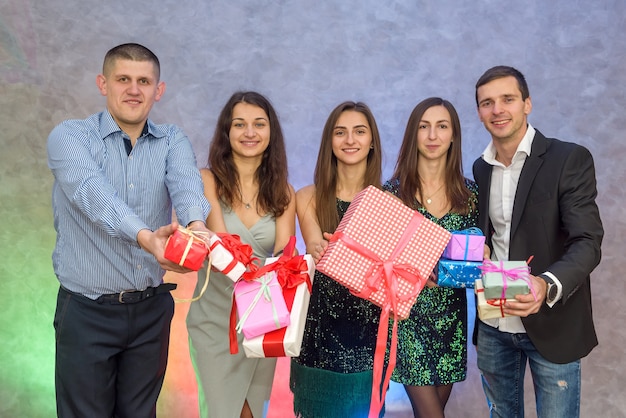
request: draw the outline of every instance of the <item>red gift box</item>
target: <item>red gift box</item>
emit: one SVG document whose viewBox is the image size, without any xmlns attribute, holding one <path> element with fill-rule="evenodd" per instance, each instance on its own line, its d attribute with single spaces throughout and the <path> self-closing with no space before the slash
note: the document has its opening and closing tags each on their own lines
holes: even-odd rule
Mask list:
<svg viewBox="0 0 626 418">
<path fill-rule="evenodd" d="M 347 287 L 355 295 L 369 300 L 382 307 L 373 367 L 373 381 L 369 417 L 378 417 L 382 407 L 392 372 L 396 363 L 397 339 L 397 319 L 408 318 L 412 306 L 440 257 L 450 238 L 449 232 L 408 207 L 395 197 L 373 186 L 369 186 L 355 196 L 332 237 L 322 258 L 317 265 L 317 269 Z M 389 361 L 383 380 L 384 361 L 388 335 L 389 314 L 394 312 Z"/>
<path fill-rule="evenodd" d="M 208 254 L 207 244 L 199 233 L 185 228 L 180 227 L 167 239 L 164 255 L 165 258 L 191 270 L 196 271 L 200 269 Z"/>
</svg>

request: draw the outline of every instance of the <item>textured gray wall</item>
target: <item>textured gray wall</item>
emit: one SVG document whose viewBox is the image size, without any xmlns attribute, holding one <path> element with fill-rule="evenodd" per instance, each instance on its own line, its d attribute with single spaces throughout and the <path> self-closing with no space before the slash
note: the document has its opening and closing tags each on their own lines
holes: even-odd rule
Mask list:
<svg viewBox="0 0 626 418">
<path fill-rule="evenodd" d="M 594 275 L 595 314 L 602 344 L 584 361 L 583 416 L 621 416 L 624 405 L 620 395 L 626 382 L 622 374 L 626 333 L 618 326 L 624 321 L 623 237 L 626 227 L 623 217 L 626 149 L 623 141 L 626 71 L 626 4 L 623 0 L 479 1 L 266 1 L 161 1 L 0 0 L 0 217 L 4 224 L 0 231 L 0 268 L 2 315 L 0 319 L 0 416 L 12 416 L 28 402 L 44 404 L 20 415 L 39 416 L 35 411 L 49 411 L 52 400 L 53 336 L 51 325 L 56 285 L 49 260 L 54 238 L 49 195 L 52 179 L 46 165 L 45 142 L 51 128 L 65 118 L 82 118 L 103 108 L 104 102 L 94 84 L 105 52 L 116 44 L 133 41 L 148 45 L 162 60 L 162 79 L 168 84 L 164 99 L 154 107 L 153 120 L 180 124 L 192 140 L 200 165 L 204 165 L 217 114 L 233 90 L 252 89 L 268 95 L 279 113 L 288 143 L 291 184 L 298 188 L 311 182 L 322 126 L 331 108 L 346 99 L 367 101 L 377 118 L 385 146 L 385 177 L 391 173 L 408 115 L 418 101 L 434 94 L 453 101 L 462 119 L 466 175 L 471 176 L 471 164 L 490 140 L 476 117 L 473 85 L 480 74 L 491 65 L 504 64 L 515 66 L 527 75 L 534 107 L 529 121 L 545 134 L 580 143 L 591 149 L 596 159 L 600 208 L 606 228 L 603 262 Z"/>
</svg>

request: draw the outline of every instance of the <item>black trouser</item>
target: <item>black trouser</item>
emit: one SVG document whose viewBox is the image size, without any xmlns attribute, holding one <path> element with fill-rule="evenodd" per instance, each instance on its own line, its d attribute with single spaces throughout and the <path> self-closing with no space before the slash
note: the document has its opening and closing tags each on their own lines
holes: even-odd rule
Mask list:
<svg viewBox="0 0 626 418">
<path fill-rule="evenodd" d="M 122 418 L 147 418 L 156 416 L 156 402 L 164 380 L 168 354 L 170 326 L 174 311 L 173 297 L 168 293 L 158 294 L 136 303 L 118 304 L 94 301 L 61 288 L 58 295 L 54 324 L 56 332 L 56 367 L 55 372 L 57 411 L 59 417 Z"/>
</svg>

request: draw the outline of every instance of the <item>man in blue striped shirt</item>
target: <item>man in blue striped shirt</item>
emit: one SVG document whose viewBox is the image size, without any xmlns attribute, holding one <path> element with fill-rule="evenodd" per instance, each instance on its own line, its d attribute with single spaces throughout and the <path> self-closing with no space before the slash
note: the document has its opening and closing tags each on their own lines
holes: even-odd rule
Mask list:
<svg viewBox="0 0 626 418">
<path fill-rule="evenodd" d="M 60 284 L 54 323 L 56 334 L 56 382 L 57 412 L 60 417 L 111 417 L 115 416 L 154 417 L 167 363 L 170 327 L 173 311 L 173 299 L 169 292 L 175 285 L 163 283 L 164 270 L 183 273 L 189 271 L 163 257 L 166 240 L 180 224 L 195 230 L 209 232 L 204 224 L 211 207 L 204 196 L 202 182 L 190 142 L 180 128 L 170 124 L 158 125 L 147 119 L 153 104 L 160 100 L 165 90 L 158 59 L 149 49 L 137 44 L 124 44 L 111 49 L 105 56 L 102 74 L 98 75 L 96 81 L 101 94 L 106 97 L 106 110 L 82 120 L 68 120 L 55 127 L 48 138 L 48 164 L 55 178 L 52 201 L 57 238 L 53 256 L 53 265 Z M 172 222 L 172 205 L 178 220 Z"/>
</svg>

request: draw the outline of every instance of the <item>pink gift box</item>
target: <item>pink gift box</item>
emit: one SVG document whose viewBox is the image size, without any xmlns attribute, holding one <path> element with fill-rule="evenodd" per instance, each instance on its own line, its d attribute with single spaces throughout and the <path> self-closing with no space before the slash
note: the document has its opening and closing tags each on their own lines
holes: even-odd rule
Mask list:
<svg viewBox="0 0 626 418">
<path fill-rule="evenodd" d="M 240 280 L 234 284 L 234 293 L 239 321 L 237 325 L 237 331 L 242 332 L 245 338 L 249 339 L 286 326 L 290 324 L 290 314 L 287 308 L 280 284 L 277 279 L 276 272 L 271 271 L 258 278 L 251 280 Z"/>
<path fill-rule="evenodd" d="M 244 337 L 243 346 L 246 356 L 250 358 L 269 357 L 295 357 L 299 356 L 301 349 L 304 330 L 310 298 L 310 287 L 314 276 L 315 266 L 313 259 L 310 255 L 301 256 L 306 264 L 306 273 L 308 281 L 302 282 L 295 287 L 291 288 L 283 288 L 283 294 L 286 300 L 287 308 L 290 308 L 290 324 L 285 328 L 278 330 L 272 331 L 263 335 L 248 339 Z M 266 265 L 278 260 L 278 257 L 266 259 Z"/>
<path fill-rule="evenodd" d="M 479 228 L 469 228 L 471 229 L 453 232 L 449 242 L 444 251 L 442 257 L 452 260 L 465 261 L 482 261 L 484 257 L 484 252 L 485 238 Z"/>
<path fill-rule="evenodd" d="M 407 318 L 418 295 L 435 266 L 448 242 L 451 234 L 446 230 L 405 205 L 391 194 L 382 191 L 373 186 L 369 186 L 356 195 L 334 234 L 322 258 L 315 268 L 331 277 L 351 290 L 355 295 L 365 298 L 382 307 L 390 306 L 393 296 L 397 302 L 396 308 L 390 307 L 398 319 Z M 397 289 L 393 295 L 393 289 Z"/>
</svg>

